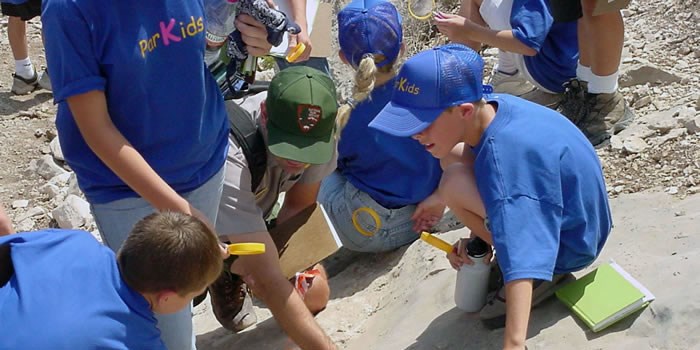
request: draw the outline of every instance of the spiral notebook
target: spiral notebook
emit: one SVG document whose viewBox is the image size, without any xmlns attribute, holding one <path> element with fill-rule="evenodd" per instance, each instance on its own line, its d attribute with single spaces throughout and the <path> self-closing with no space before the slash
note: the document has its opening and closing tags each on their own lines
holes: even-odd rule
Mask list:
<svg viewBox="0 0 700 350">
<path fill-rule="evenodd" d="M 611 259 L 610 263 L 604 264 L 580 278 L 565 285 L 555 292 L 556 296 L 566 305 L 594 332 L 600 331 L 631 314 L 643 308 L 655 299 L 654 295 L 645 287 Z"/>
</svg>

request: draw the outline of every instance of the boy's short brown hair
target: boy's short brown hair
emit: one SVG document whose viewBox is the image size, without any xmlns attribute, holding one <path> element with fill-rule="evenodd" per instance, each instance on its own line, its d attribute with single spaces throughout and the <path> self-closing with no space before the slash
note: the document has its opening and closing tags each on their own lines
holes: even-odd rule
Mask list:
<svg viewBox="0 0 700 350">
<path fill-rule="evenodd" d="M 152 293 L 168 290 L 173 291 L 182 296 L 200 290 L 215 280 L 221 274 L 223 261 L 218 238 L 205 224 L 195 217 L 186 214 L 174 212 L 161 212 L 152 214 L 140 220 L 133 228 L 117 255 L 117 260 L 122 277 L 129 286 L 140 293 Z"/>
</svg>

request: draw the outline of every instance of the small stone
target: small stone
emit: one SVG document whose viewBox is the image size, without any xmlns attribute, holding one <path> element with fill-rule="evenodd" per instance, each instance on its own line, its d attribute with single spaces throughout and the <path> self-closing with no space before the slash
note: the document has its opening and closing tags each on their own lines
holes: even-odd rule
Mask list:
<svg viewBox="0 0 700 350">
<path fill-rule="evenodd" d="M 620 193 L 624 190 L 624 185 L 618 185 L 620 186 L 615 186 L 613 189 L 614 192 L 619 194 Z"/>
<path fill-rule="evenodd" d="M 34 133 L 34 135 L 36 138 L 40 138 L 40 137 L 44 136 L 45 133 L 44 132 L 42 129 L 36 129 Z"/>
<path fill-rule="evenodd" d="M 684 56 L 689 54 L 693 51 L 687 46 L 682 46 L 679 50 L 679 54 Z"/>
<path fill-rule="evenodd" d="M 633 136 L 628 138 L 623 141 L 623 149 L 627 152 L 633 154 L 639 153 L 647 149 L 649 145 L 641 138 L 636 136 Z"/>
<path fill-rule="evenodd" d="M 648 105 L 652 102 L 652 97 L 647 95 L 642 97 L 641 98 L 634 102 L 633 107 L 636 108 L 641 108 Z"/>
<path fill-rule="evenodd" d="M 686 212 L 682 210 L 680 211 L 678 211 L 674 212 L 674 216 L 678 217 L 683 216 L 687 213 Z"/>
<path fill-rule="evenodd" d="M 36 224 L 34 220 L 33 220 L 29 218 L 19 221 L 15 227 L 16 232 L 27 232 L 32 231 L 35 227 Z"/>
<path fill-rule="evenodd" d="M 65 159 L 63 155 L 61 147 L 59 141 L 59 137 L 55 137 L 50 143 L 49 146 L 51 153 L 55 159 L 59 160 L 60 161 L 64 161 Z"/>
<path fill-rule="evenodd" d="M 666 188 L 666 192 L 672 195 L 674 195 L 678 193 L 679 192 L 678 187 L 674 186 L 673 186 Z"/>
<path fill-rule="evenodd" d="M 28 206 L 29 202 L 28 200 L 16 200 L 11 203 L 11 206 L 13 209 L 24 208 Z"/>
<path fill-rule="evenodd" d="M 698 192 L 699 190 L 699 188 L 694 186 L 692 187 L 690 187 L 686 190 L 688 194 L 694 194 Z"/>
<path fill-rule="evenodd" d="M 46 214 L 46 210 L 44 208 L 40 207 L 34 207 L 29 210 L 25 213 L 17 217 L 16 219 L 18 222 L 29 218 L 38 217 L 42 216 Z"/>
</svg>

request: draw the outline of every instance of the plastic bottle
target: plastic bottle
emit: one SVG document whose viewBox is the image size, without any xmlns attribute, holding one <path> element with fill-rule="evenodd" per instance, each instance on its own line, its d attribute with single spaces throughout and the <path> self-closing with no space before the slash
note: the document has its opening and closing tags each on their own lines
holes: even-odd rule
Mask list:
<svg viewBox="0 0 700 350">
<path fill-rule="evenodd" d="M 484 261 L 484 257 L 488 254 L 490 247 L 486 242 L 476 236 L 468 242 L 466 249 L 468 255 L 474 263 L 473 265 L 462 265 L 457 275 L 455 294 L 455 302 L 458 308 L 466 312 L 478 312 L 485 305 L 487 293 L 490 270 L 489 264 Z"/>
<path fill-rule="evenodd" d="M 210 48 L 218 48 L 222 46 L 229 34 L 235 30 L 235 26 L 234 23 L 237 12 L 237 4 L 238 0 L 204 0 L 204 8 L 206 19 L 206 36 L 207 46 Z"/>
</svg>

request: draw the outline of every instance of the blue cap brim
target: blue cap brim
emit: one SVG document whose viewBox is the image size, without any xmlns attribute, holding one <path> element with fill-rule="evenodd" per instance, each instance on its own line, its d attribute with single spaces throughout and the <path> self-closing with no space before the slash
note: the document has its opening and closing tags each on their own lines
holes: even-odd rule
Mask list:
<svg viewBox="0 0 700 350">
<path fill-rule="evenodd" d="M 426 129 L 444 110 L 444 108 L 430 109 L 409 109 L 396 104 L 390 101 L 373 120 L 367 126 L 395 136 L 402 137 L 406 137 L 414 135 Z"/>
</svg>

